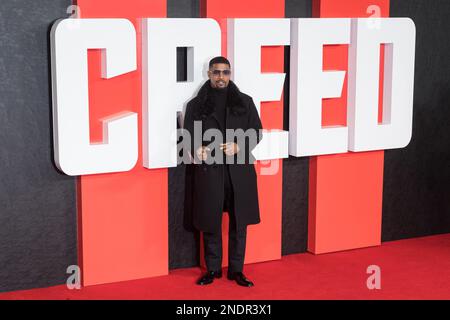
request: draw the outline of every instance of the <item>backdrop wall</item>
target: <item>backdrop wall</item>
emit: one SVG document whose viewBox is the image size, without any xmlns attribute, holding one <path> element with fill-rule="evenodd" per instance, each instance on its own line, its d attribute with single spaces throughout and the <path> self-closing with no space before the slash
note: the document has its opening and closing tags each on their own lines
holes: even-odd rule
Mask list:
<svg viewBox="0 0 450 320">
<path fill-rule="evenodd" d="M 69 16 L 66 11 L 71 4 L 71 0 L 7 0 L 0 3 L 0 245 L 0 292 L 61 284 L 67 280 L 66 268 L 77 263 L 76 180 L 58 172 L 53 163 L 49 69 L 49 29 L 54 20 Z M 450 151 L 446 142 L 450 137 L 450 82 L 448 53 L 450 48 L 447 32 L 450 23 L 446 16 L 450 9 L 448 0 L 391 0 L 391 17 L 411 17 L 416 23 L 417 39 L 413 139 L 407 148 L 385 151 L 382 238 L 385 241 L 450 232 L 450 165 Z M 282 251 L 284 255 L 306 251 L 308 202 L 308 158 L 291 158 L 283 160 L 283 206 Z M 185 167 L 169 168 L 169 265 L 171 269 L 195 266 L 199 264 L 199 247 L 198 234 L 183 229 L 184 191 L 184 179 Z M 167 17 L 200 17 L 200 6 L 198 0 L 167 0 Z M 309 17 L 313 14 L 311 0 L 285 0 L 285 17 Z M 288 112 L 289 50 L 285 49 L 285 70 L 288 74 L 285 88 L 284 129 L 288 130 Z M 184 51 L 179 50 L 179 77 L 184 78 Z"/>
</svg>

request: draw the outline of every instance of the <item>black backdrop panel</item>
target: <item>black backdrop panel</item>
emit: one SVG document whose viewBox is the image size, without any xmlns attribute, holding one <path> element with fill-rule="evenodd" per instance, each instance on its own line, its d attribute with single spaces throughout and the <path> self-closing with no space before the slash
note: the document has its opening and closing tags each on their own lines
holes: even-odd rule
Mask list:
<svg viewBox="0 0 450 320">
<path fill-rule="evenodd" d="M 450 39 L 448 35 L 450 28 L 450 1 L 446 0 L 391 0 L 391 17 L 409 17 L 413 19 L 417 27 L 413 134 L 411 142 L 405 149 L 389 150 L 385 154 L 383 208 L 382 237 L 384 241 L 450 232 L 450 121 Z"/>
<path fill-rule="evenodd" d="M 185 204 L 185 174 L 187 166 L 182 164 L 174 168 L 168 168 L 169 175 L 168 179 L 169 187 L 168 193 L 169 205 L 169 268 L 172 269 L 196 266 L 199 264 L 199 235 L 196 231 L 185 228 L 184 224 Z M 168 18 L 195 18 L 200 16 L 200 11 L 199 6 L 200 0 L 167 0 L 168 7 L 167 14 Z M 178 79 L 186 79 L 186 50 L 178 50 L 177 59 L 177 75 Z"/>
<path fill-rule="evenodd" d="M 19 0 L 2 0 L 0 4 L 0 176 L 0 291 L 4 291 L 47 286 L 64 283 L 67 277 L 66 270 L 69 265 L 77 265 L 75 179 L 58 172 L 53 164 L 53 156 L 51 126 L 51 107 L 49 69 L 49 33 L 52 22 L 61 17 L 67 17 L 66 9 L 71 4 L 71 0 L 41 0 L 37 1 Z"/>
<path fill-rule="evenodd" d="M 293 156 L 283 160 L 283 198 L 282 215 L 282 255 L 302 252 L 306 252 L 307 246 L 308 201 L 308 185 L 309 157 L 305 157 L 299 158 Z M 289 0 L 285 2 L 285 18 L 308 18 L 312 16 L 312 9 L 311 0 L 303 0 L 299 1 Z M 286 78 L 284 90 L 284 130 L 289 130 L 289 102 L 290 62 L 290 48 L 288 45 L 285 49 L 285 68 Z"/>
</svg>

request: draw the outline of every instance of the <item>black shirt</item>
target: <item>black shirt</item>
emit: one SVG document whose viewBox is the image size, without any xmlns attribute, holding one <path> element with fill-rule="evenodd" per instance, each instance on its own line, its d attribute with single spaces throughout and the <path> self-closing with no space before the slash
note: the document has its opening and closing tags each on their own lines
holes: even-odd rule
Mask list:
<svg viewBox="0 0 450 320">
<path fill-rule="evenodd" d="M 220 130 L 221 130 L 224 137 L 225 137 L 226 120 L 226 109 L 227 95 L 228 87 L 221 89 L 211 88 L 211 92 L 213 99 L 216 113 L 217 113 L 220 125 Z"/>
</svg>

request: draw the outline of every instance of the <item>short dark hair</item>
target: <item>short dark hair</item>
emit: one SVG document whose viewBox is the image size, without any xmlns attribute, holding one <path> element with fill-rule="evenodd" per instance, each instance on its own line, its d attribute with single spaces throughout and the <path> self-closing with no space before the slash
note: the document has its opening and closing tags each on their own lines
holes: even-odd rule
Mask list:
<svg viewBox="0 0 450 320">
<path fill-rule="evenodd" d="M 221 63 L 226 64 L 231 68 L 230 61 L 229 63 L 228 59 L 222 56 L 218 56 L 213 58 L 209 61 L 209 68 L 210 68 L 215 64 Z"/>
</svg>

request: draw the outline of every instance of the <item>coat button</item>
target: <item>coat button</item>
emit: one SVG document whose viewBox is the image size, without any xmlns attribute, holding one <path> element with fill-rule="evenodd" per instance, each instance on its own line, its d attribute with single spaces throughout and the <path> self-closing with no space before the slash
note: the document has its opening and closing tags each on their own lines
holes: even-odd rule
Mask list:
<svg viewBox="0 0 450 320">
<path fill-rule="evenodd" d="M 205 167 L 203 167 L 203 171 L 207 171 L 207 168 Z"/>
</svg>

